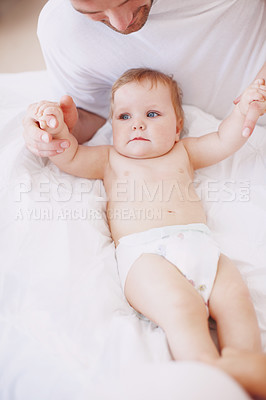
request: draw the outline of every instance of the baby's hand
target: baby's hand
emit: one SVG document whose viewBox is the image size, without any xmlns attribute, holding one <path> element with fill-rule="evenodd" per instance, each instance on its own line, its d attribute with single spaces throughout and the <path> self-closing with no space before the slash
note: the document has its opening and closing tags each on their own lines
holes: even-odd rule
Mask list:
<svg viewBox="0 0 266 400">
<path fill-rule="evenodd" d="M 244 115 L 246 118 L 242 135 L 247 138 L 252 132 L 258 118 L 265 113 L 266 109 L 266 88 L 264 79 L 257 79 L 247 88 L 241 96 L 240 100 L 237 105 L 242 115 Z"/>
<path fill-rule="evenodd" d="M 66 126 L 64 120 L 64 116 L 59 104 L 54 102 L 42 101 L 36 105 L 35 113 L 35 117 L 38 122 L 41 129 L 46 131 L 49 134 L 53 136 L 57 136 L 65 130 Z M 42 137 L 42 140 L 45 141 L 45 133 Z M 49 142 L 49 138 L 47 138 L 47 142 Z"/>
</svg>

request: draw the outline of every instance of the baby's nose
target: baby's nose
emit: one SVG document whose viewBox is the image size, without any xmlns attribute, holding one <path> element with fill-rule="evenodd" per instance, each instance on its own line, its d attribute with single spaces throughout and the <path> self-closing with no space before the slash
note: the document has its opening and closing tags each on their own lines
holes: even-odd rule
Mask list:
<svg viewBox="0 0 266 400">
<path fill-rule="evenodd" d="M 133 131 L 138 130 L 144 130 L 145 128 L 145 124 L 141 122 L 142 123 L 134 123 L 132 127 L 132 129 Z"/>
</svg>

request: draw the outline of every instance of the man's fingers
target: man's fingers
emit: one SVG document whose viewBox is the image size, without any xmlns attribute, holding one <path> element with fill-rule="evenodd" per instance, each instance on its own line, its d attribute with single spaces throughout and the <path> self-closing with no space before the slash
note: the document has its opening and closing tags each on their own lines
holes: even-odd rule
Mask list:
<svg viewBox="0 0 266 400">
<path fill-rule="evenodd" d="M 39 150 L 36 148 L 31 146 L 27 146 L 28 150 L 35 155 L 39 157 L 52 157 L 57 155 L 63 153 L 64 150 L 63 149 L 59 150 Z"/>
<path fill-rule="evenodd" d="M 50 150 L 45 151 L 43 150 L 44 151 L 39 151 L 39 156 L 44 157 L 51 157 L 55 156 L 64 152 L 64 150 L 62 149 L 60 150 L 54 151 L 52 150 L 48 151 Z"/>
<path fill-rule="evenodd" d="M 23 135 L 26 143 L 29 144 L 33 143 L 37 141 L 41 142 L 42 140 L 42 135 L 44 135 L 45 131 L 44 132 L 41 128 L 40 130 L 39 124 L 31 119 L 27 119 L 27 120 L 23 122 L 24 128 Z"/>
<path fill-rule="evenodd" d="M 28 144 L 26 144 L 27 149 L 32 153 L 37 156 L 39 156 L 39 151 L 37 150 L 38 149 Z"/>
<path fill-rule="evenodd" d="M 259 78 L 255 80 L 250 86 L 254 88 L 259 88 L 263 91 L 262 94 L 265 95 L 265 92 L 264 92 L 266 89 L 265 80 L 263 78 Z M 236 98 L 233 102 L 235 105 L 239 103 L 241 98 L 242 94 Z"/>
<path fill-rule="evenodd" d="M 258 119 L 261 114 L 261 110 L 259 104 L 260 103 L 254 102 L 250 104 L 246 117 L 243 127 L 242 134 L 243 137 L 249 137 L 252 133 L 255 127 L 256 123 Z"/>
<path fill-rule="evenodd" d="M 72 131 L 72 130 L 76 124 L 78 119 L 78 111 L 72 97 L 71 97 L 67 95 L 63 95 L 60 101 L 60 106 L 63 112 L 64 116 L 64 120 L 70 131 Z"/>
<path fill-rule="evenodd" d="M 69 147 L 69 141 L 67 140 L 57 140 L 53 139 L 51 142 L 47 143 L 43 142 L 44 141 L 40 142 L 35 141 L 34 143 L 31 143 L 31 147 L 32 146 L 36 148 L 40 151 L 55 151 L 64 150 Z"/>
<path fill-rule="evenodd" d="M 250 104 L 255 101 L 257 101 L 261 102 L 265 101 L 266 92 L 265 94 L 264 91 L 260 91 L 259 89 L 251 89 L 245 93 L 245 97 L 246 101 Z"/>
<path fill-rule="evenodd" d="M 265 85 L 265 80 L 263 78 L 260 78 L 256 79 L 253 83 L 253 84 L 258 85 Z"/>
<path fill-rule="evenodd" d="M 63 110 L 65 108 L 71 108 L 74 104 L 75 106 L 75 104 L 71 96 L 67 95 L 63 95 L 60 100 L 60 106 L 62 109 Z"/>
<path fill-rule="evenodd" d="M 24 124 L 24 129 L 23 134 L 26 144 L 29 145 L 42 149 L 43 145 L 46 147 L 47 144 L 50 144 L 50 148 L 52 146 L 54 146 L 56 151 L 60 149 L 60 144 L 63 143 L 69 143 L 69 141 L 68 140 L 60 139 L 62 140 L 53 139 L 53 136 L 49 133 L 39 127 L 39 123 L 35 122 L 31 119 L 32 120 L 27 120 Z M 52 115 L 51 117 L 52 121 L 53 119 L 57 125 L 58 123 Z M 50 125 L 49 117 L 48 117 L 46 123 L 47 121 Z M 67 149 L 67 146 L 63 147 Z M 41 122 L 45 122 L 46 121 L 39 121 Z"/>
<path fill-rule="evenodd" d="M 48 133 L 44 130 L 40 128 L 38 123 L 33 121 L 30 121 L 32 122 L 28 124 L 24 124 L 24 128 L 23 135 L 26 143 L 30 145 L 38 144 L 49 143 L 53 140 L 52 135 Z"/>
<path fill-rule="evenodd" d="M 59 105 L 60 104 L 53 102 L 41 101 L 30 105 L 23 120 L 24 129 L 23 134 L 27 148 L 34 154 L 41 157 L 52 157 L 61 153 L 70 146 L 70 142 L 65 139 L 53 139 L 53 133 L 49 134 L 49 128 L 54 129 L 59 125 L 54 112 L 56 105 L 56 111 Z M 71 108 L 74 104 L 74 110 L 78 113 L 73 101 L 70 97 L 67 101 Z"/>
<path fill-rule="evenodd" d="M 62 152 L 67 148 L 68 148 L 70 144 L 68 140 L 53 139 L 51 135 L 37 127 L 33 126 L 33 127 L 24 131 L 25 141 L 28 149 L 34 154 L 43 157 L 48 157 L 53 156 Z"/>
</svg>

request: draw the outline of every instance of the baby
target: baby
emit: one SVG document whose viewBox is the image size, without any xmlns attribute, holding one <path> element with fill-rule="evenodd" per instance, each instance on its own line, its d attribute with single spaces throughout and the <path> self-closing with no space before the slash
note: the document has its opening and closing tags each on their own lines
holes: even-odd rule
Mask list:
<svg viewBox="0 0 266 400">
<path fill-rule="evenodd" d="M 184 117 L 181 105 L 180 91 L 175 81 L 170 77 L 157 71 L 144 69 L 133 69 L 124 73 L 112 87 L 111 112 L 113 135 L 113 146 L 106 145 L 90 147 L 80 145 L 64 123 L 62 111 L 57 103 L 41 102 L 36 109 L 36 119 L 41 127 L 56 138 L 69 140 L 69 148 L 50 159 L 63 171 L 83 178 L 103 180 L 108 199 L 107 216 L 115 245 L 119 273 L 124 293 L 130 306 L 164 329 L 174 359 L 217 359 L 219 354 L 211 338 L 208 327 L 208 315 L 216 320 L 220 348 L 228 347 L 253 351 L 261 351 L 260 334 L 254 309 L 247 289 L 236 267 L 220 250 L 206 224 L 206 216 L 202 205 L 193 187 L 193 170 L 215 164 L 237 151 L 248 139 L 242 135 L 242 128 L 250 102 L 256 101 L 261 108 L 265 107 L 266 89 L 263 80 L 258 80 L 246 89 L 232 112 L 220 125 L 218 131 L 196 138 L 180 138 Z"/>
</svg>

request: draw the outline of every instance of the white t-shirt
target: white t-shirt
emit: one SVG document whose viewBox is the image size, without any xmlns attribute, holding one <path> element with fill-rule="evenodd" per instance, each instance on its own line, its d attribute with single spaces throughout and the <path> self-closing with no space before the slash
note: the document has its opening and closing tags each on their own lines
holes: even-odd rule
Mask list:
<svg viewBox="0 0 266 400">
<path fill-rule="evenodd" d="M 42 11 L 39 21 L 38 34 L 57 99 L 64 94 L 70 94 L 78 106 L 107 118 L 109 111 L 110 89 L 115 80 L 127 69 L 135 67 L 150 67 L 173 75 L 183 90 L 183 103 L 196 106 L 221 119 L 231 110 L 232 102 L 255 77 L 266 60 L 266 0 L 154 0 L 147 22 L 140 31 L 127 35 L 118 33 L 99 22 L 92 21 L 86 16 L 75 11 L 69 0 L 49 0 Z"/>
</svg>

